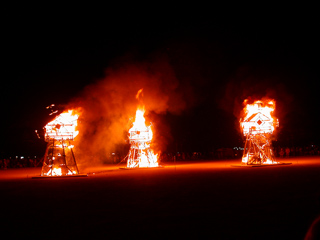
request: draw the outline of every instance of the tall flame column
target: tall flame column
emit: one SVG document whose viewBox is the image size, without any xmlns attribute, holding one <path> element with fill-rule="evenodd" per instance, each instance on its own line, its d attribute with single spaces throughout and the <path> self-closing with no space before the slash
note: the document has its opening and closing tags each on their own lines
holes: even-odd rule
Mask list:
<svg viewBox="0 0 320 240">
<path fill-rule="evenodd" d="M 151 141 L 153 136 L 151 126 L 146 126 L 145 124 L 144 111 L 138 109 L 136 112 L 136 117 L 132 127 L 129 131 L 129 138 L 131 146 L 130 147 L 127 164 L 127 168 L 155 167 L 159 167 L 158 161 L 158 157 L 154 154 L 152 149 L 150 147 Z"/>
</svg>

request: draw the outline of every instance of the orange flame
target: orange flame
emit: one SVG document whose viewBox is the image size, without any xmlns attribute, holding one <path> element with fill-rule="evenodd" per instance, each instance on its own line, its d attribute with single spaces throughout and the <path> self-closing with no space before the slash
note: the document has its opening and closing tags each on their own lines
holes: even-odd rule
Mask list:
<svg viewBox="0 0 320 240">
<path fill-rule="evenodd" d="M 242 119 L 240 119 L 240 125 L 243 133 L 246 138 L 246 144 L 244 149 L 244 153 L 242 159 L 242 163 L 246 164 L 250 162 L 250 164 L 277 164 L 274 158 L 271 146 L 271 141 L 270 136 L 279 125 L 279 120 L 271 115 L 275 109 L 275 100 L 260 101 L 262 100 L 257 100 L 252 104 L 246 104 L 244 109 L 245 117 Z M 243 102 L 246 103 L 247 99 Z"/>
<path fill-rule="evenodd" d="M 63 139 L 65 140 L 69 139 L 73 139 L 78 135 L 79 131 L 76 130 L 78 117 L 80 116 L 76 112 L 76 110 L 68 110 L 64 112 L 63 112 L 52 121 L 47 124 L 44 128 L 45 128 L 45 139 L 47 140 L 51 138 L 52 139 L 53 138 L 57 140 Z"/>
<path fill-rule="evenodd" d="M 61 176 L 63 175 L 62 170 L 62 169 L 58 167 L 54 167 L 54 168 L 49 170 L 45 175 L 48 176 Z M 77 172 L 76 171 L 72 171 L 68 169 L 68 172 L 64 175 L 70 175 L 77 174 Z"/>
<path fill-rule="evenodd" d="M 245 108 L 244 109 L 246 116 L 242 119 L 240 121 L 241 128 L 243 132 L 244 135 L 250 134 L 267 133 L 273 133 L 275 129 L 275 127 L 278 127 L 279 123 L 278 119 L 272 116 L 272 113 L 275 109 L 275 102 L 272 100 L 264 101 L 258 100 L 251 104 L 247 104 Z"/>
<path fill-rule="evenodd" d="M 78 135 L 79 131 L 76 130 L 77 122 L 79 115 L 78 111 L 73 109 L 74 110 L 68 110 L 64 112 L 59 115 L 45 126 L 45 139 L 49 144 L 46 151 L 45 160 L 43 164 L 41 176 L 55 176 L 70 175 L 77 174 L 76 166 L 68 166 L 65 159 L 65 155 L 66 151 L 72 152 L 73 147 L 72 143 L 75 137 Z M 50 154 L 47 153 L 50 151 Z M 53 151 L 52 149 L 56 149 Z"/>
<path fill-rule="evenodd" d="M 153 134 L 152 131 L 151 126 L 146 127 L 144 115 L 145 111 L 144 109 L 137 109 L 136 113 L 135 120 L 133 123 L 133 127 L 129 130 L 130 135 L 130 139 L 133 140 L 137 139 L 141 141 L 151 141 L 152 139 Z M 137 132 L 139 136 L 136 135 Z"/>
<path fill-rule="evenodd" d="M 144 108 L 137 108 L 136 113 L 135 120 L 132 127 L 129 131 L 130 136 L 129 137 L 131 145 L 127 165 L 127 167 L 131 168 L 136 167 L 159 167 L 158 158 L 158 154 L 154 154 L 153 150 L 149 147 L 153 137 L 153 133 L 151 127 L 152 126 L 146 126 L 145 121 L 144 115 L 145 111 Z M 135 97 L 138 98 L 142 91 L 142 89 L 140 89 Z"/>
<path fill-rule="evenodd" d="M 136 95 L 136 99 L 139 99 L 140 93 L 142 95 L 143 88 L 139 90 L 138 91 Z"/>
</svg>

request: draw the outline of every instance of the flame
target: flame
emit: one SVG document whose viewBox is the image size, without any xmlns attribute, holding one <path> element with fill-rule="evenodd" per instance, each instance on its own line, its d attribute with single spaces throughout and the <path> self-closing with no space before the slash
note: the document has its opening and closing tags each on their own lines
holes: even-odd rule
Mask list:
<svg viewBox="0 0 320 240">
<path fill-rule="evenodd" d="M 139 90 L 138 91 L 136 95 L 136 99 L 139 99 L 140 93 L 142 95 L 143 88 Z"/>
<path fill-rule="evenodd" d="M 62 169 L 60 168 L 53 168 L 52 171 L 52 176 L 61 176 L 62 174 Z"/>
<path fill-rule="evenodd" d="M 51 169 L 45 174 L 43 175 L 48 176 L 61 176 L 63 175 L 62 170 L 62 169 L 58 167 L 54 167 L 56 168 Z M 76 171 L 72 171 L 68 169 L 68 172 L 64 175 L 70 175 L 77 174 L 77 172 Z"/>
<path fill-rule="evenodd" d="M 267 133 L 273 133 L 275 129 L 279 124 L 279 123 L 278 119 L 273 117 L 272 113 L 275 109 L 275 104 L 273 100 L 269 100 L 268 102 L 264 102 L 260 100 L 256 100 L 253 104 L 247 104 L 244 110 L 244 111 L 246 115 L 242 121 L 241 122 L 241 127 L 244 135 L 250 134 Z"/>
<path fill-rule="evenodd" d="M 68 111 L 63 112 L 52 121 L 48 123 L 45 127 L 45 138 L 48 139 L 53 138 L 57 140 L 62 139 L 66 140 L 67 139 L 73 139 L 78 135 L 79 131 L 76 130 L 78 117 L 80 116 L 76 112 L 76 110 L 66 110 Z"/>
<path fill-rule="evenodd" d="M 79 116 L 79 110 L 71 109 L 73 110 L 68 110 L 62 113 L 55 118 L 44 127 L 45 131 L 45 139 L 48 143 L 47 148 L 44 159 L 41 175 L 44 176 L 57 176 L 78 174 L 78 169 L 74 158 L 73 149 L 73 141 L 79 133 L 76 129 L 77 125 L 77 121 Z"/>
<path fill-rule="evenodd" d="M 133 126 L 129 131 L 131 137 L 129 138 L 132 140 L 134 140 L 136 136 L 137 137 L 142 141 L 151 141 L 153 136 L 151 126 L 147 127 L 145 123 L 145 119 L 144 116 L 145 110 L 143 109 L 138 109 L 136 112 L 135 121 L 133 122 Z"/>
<path fill-rule="evenodd" d="M 152 126 L 146 126 L 145 121 L 144 115 L 145 111 L 144 108 L 138 108 L 136 112 L 135 121 L 133 122 L 133 126 L 129 131 L 130 136 L 129 137 L 131 145 L 128 160 L 127 167 L 131 168 L 136 167 L 159 167 L 158 158 L 158 154 L 154 154 L 153 150 L 149 147 L 153 137 L 153 133 L 151 127 Z M 142 89 L 140 90 L 137 95 L 141 93 Z"/>
<path fill-rule="evenodd" d="M 260 101 L 262 100 L 257 100 L 252 104 L 246 104 L 244 109 L 245 117 L 242 119 L 240 119 L 240 125 L 243 133 L 246 138 L 246 144 L 243 155 L 242 160 L 242 164 L 248 164 L 250 161 L 250 164 L 274 164 L 279 163 L 274 160 L 271 144 L 271 140 L 270 135 L 275 132 L 275 127 L 279 127 L 279 122 L 277 118 L 273 117 L 272 114 L 275 109 L 275 100 Z M 245 99 L 244 103 L 248 102 Z"/>
</svg>

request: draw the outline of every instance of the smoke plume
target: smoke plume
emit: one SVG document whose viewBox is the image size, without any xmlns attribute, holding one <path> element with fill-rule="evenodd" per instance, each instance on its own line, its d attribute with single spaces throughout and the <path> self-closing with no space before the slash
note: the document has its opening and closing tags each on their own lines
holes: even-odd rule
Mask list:
<svg viewBox="0 0 320 240">
<path fill-rule="evenodd" d="M 175 114 L 179 114 L 190 105 L 189 99 L 193 99 L 190 95 L 190 90 L 186 90 L 184 85 L 180 84 L 168 62 L 165 58 L 154 62 L 134 64 L 128 62 L 125 66 L 108 68 L 105 73 L 105 77 L 90 85 L 85 88 L 80 96 L 73 100 L 69 107 L 80 107 L 81 111 L 78 130 L 80 132 L 75 142 L 75 151 L 81 165 L 100 163 L 106 159 L 119 145 L 125 145 L 128 141 L 128 131 L 132 125 L 137 107 L 143 103 L 146 111 L 145 116 L 147 126 L 152 121 L 155 143 L 153 147 L 156 152 L 160 150 L 165 150 L 166 146 L 170 140 L 170 131 L 167 126 L 159 123 L 158 117 L 168 112 Z M 144 90 L 136 100 L 136 94 L 140 89 Z M 188 97 L 184 95 L 187 91 Z"/>
</svg>

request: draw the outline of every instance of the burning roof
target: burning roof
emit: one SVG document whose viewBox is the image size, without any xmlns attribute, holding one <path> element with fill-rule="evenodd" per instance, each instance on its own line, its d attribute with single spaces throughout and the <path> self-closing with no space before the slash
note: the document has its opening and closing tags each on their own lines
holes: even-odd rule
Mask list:
<svg viewBox="0 0 320 240">
<path fill-rule="evenodd" d="M 79 117 L 75 110 L 67 110 L 69 111 L 64 112 L 59 115 L 45 126 L 45 138 L 47 141 L 52 138 L 57 139 L 55 140 L 62 139 L 73 139 L 78 135 L 79 131 L 76 131 L 78 117 Z"/>
<path fill-rule="evenodd" d="M 260 100 L 256 100 L 253 104 L 246 104 L 244 111 L 245 115 L 243 119 L 240 119 L 240 126 L 243 133 L 246 138 L 246 140 L 242 160 L 242 165 L 250 165 L 273 164 L 279 164 L 275 161 L 273 151 L 271 145 L 271 134 L 274 132 L 275 128 L 279 126 L 279 122 L 277 118 L 273 117 L 272 114 L 275 109 L 275 101 L 273 100 L 264 101 Z"/>
<path fill-rule="evenodd" d="M 244 135 L 250 134 L 263 133 L 270 133 L 270 134 L 274 132 L 275 128 L 279 126 L 279 122 L 277 118 L 273 117 L 272 114 L 275 109 L 275 102 L 272 100 L 264 101 L 258 100 L 251 104 L 247 104 L 245 107 L 244 111 L 246 115 L 243 119 L 240 119 L 240 124 Z"/>
</svg>

